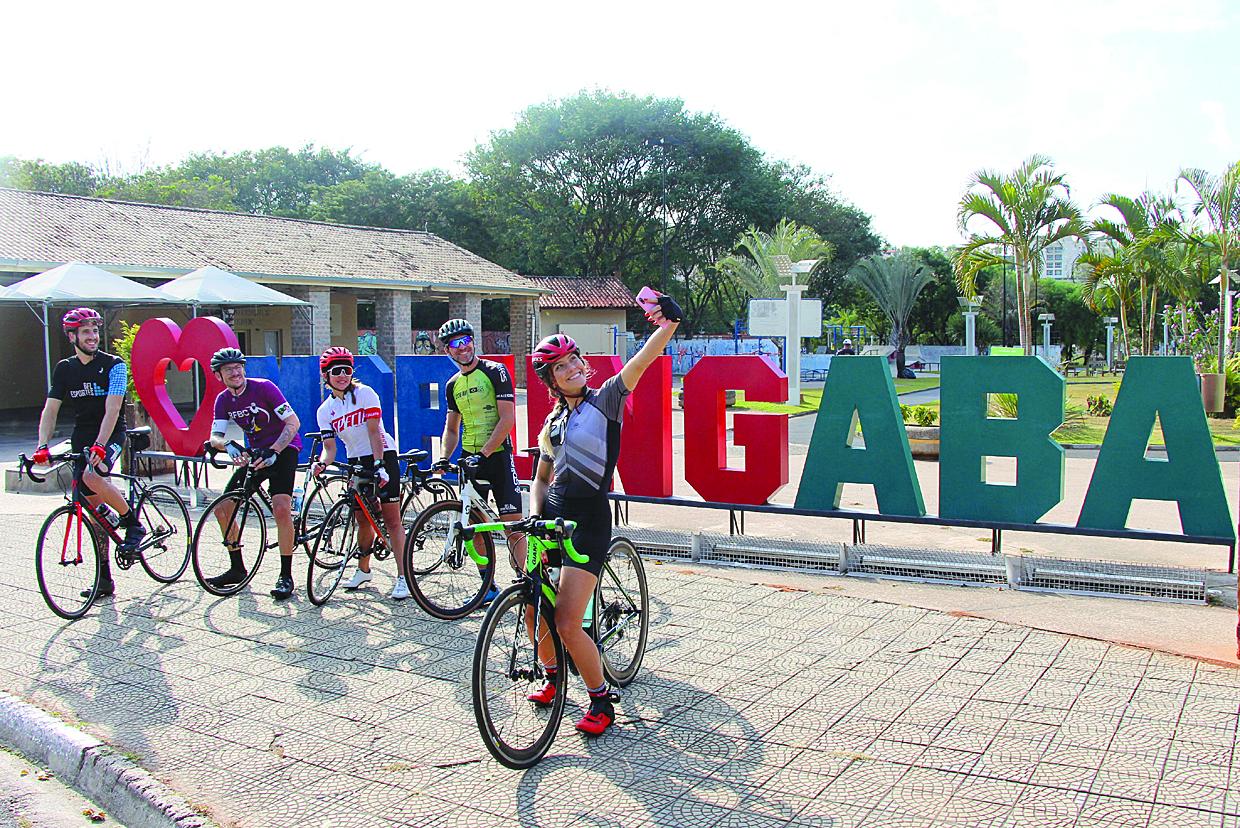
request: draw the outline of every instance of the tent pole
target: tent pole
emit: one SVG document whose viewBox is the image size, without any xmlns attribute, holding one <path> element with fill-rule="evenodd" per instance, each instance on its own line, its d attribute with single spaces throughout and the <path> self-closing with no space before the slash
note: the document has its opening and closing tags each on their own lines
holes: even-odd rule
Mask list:
<svg viewBox="0 0 1240 828">
<path fill-rule="evenodd" d="M 46 388 L 51 389 L 51 373 L 50 332 L 48 317 L 48 304 L 45 300 L 43 307 L 42 323 L 44 328 L 45 350 Z"/>
</svg>

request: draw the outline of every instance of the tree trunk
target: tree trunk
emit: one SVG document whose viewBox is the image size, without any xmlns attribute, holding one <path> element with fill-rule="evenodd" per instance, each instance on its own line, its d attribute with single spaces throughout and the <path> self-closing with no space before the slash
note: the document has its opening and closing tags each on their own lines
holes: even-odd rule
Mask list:
<svg viewBox="0 0 1240 828">
<path fill-rule="evenodd" d="M 1226 363 L 1230 348 L 1230 333 L 1231 321 L 1230 317 L 1229 286 L 1229 272 L 1226 266 L 1226 255 L 1222 255 L 1220 269 L 1220 329 L 1218 347 L 1218 359 L 1217 372 L 1222 373 L 1226 372 Z"/>
<path fill-rule="evenodd" d="M 904 332 L 900 329 L 893 326 L 893 333 L 891 339 L 891 343 L 895 348 L 896 378 L 899 378 L 904 372 L 906 365 L 905 349 L 906 345 Z"/>
</svg>

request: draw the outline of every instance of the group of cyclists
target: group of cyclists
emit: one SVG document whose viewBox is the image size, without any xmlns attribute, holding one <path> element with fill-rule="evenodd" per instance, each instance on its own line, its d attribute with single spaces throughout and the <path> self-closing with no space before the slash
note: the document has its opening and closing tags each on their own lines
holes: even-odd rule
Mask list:
<svg viewBox="0 0 1240 828">
<path fill-rule="evenodd" d="M 610 543 L 612 527 L 608 491 L 619 454 L 624 400 L 672 337 L 683 313 L 673 298 L 658 295 L 657 304 L 645 305 L 647 318 L 657 327 L 637 354 L 596 390 L 587 386 L 591 371 L 572 337 L 556 333 L 541 340 L 530 355 L 534 370 L 556 403 L 538 435 L 538 456 L 531 486 L 530 517 L 576 521 L 573 543 L 587 563 L 566 559 L 552 563 L 562 568 L 554 623 L 589 692 L 590 708 L 577 724 L 578 731 L 596 737 L 613 724 L 615 713 L 598 649 L 581 624 Z M 125 361 L 99 349 L 104 320 L 94 309 L 75 308 L 64 315 L 61 325 L 75 352 L 56 365 L 40 421 L 35 463 L 48 463 L 50 441 L 61 406 L 67 403 L 76 416 L 70 439 L 76 458 L 72 472 L 93 507 L 106 502 L 118 515 L 126 533 L 119 553 L 135 550 L 145 533 L 121 493 L 105 477 L 122 453 L 125 437 L 123 402 L 128 380 Z M 246 357 L 239 349 L 226 346 L 213 354 L 209 367 L 224 387 L 214 402 L 211 448 L 228 454 L 236 468 L 229 489 L 250 473 L 252 486 L 267 483 L 278 533 L 281 572 L 269 594 L 281 601 L 294 594 L 292 566 L 296 537 L 292 498 L 301 443 L 300 420 L 275 382 L 245 376 Z M 477 478 L 490 486 L 501 521 L 512 522 L 523 518 L 521 491 L 510 434 L 517 416 L 513 381 L 504 365 L 478 357 L 475 332 L 467 319 L 450 319 L 439 330 L 439 340 L 458 369 L 446 385 L 448 411 L 436 470 L 446 471 L 459 444 L 464 460 L 477 466 Z M 378 393 L 354 377 L 354 355 L 344 347 L 329 347 L 320 355 L 320 374 L 328 392 L 316 415 L 324 440 L 311 472 L 320 476 L 337 458 L 341 442 L 348 462 L 376 483 L 384 523 L 397 550 L 404 547 L 404 529 L 400 514 L 400 474 L 395 441 L 384 429 Z M 209 581 L 222 588 L 244 582 L 248 572 L 241 543 L 226 540 L 231 567 Z M 535 705 L 552 705 L 556 690 L 554 648 L 540 645 L 539 655 L 549 680 L 528 698 Z M 345 590 L 358 590 L 372 581 L 370 556 L 364 553 Z M 398 572 L 390 598 L 400 600 L 410 597 L 402 555 L 394 555 Z M 514 567 L 525 558 L 525 537 L 516 533 L 507 540 Z M 99 595 L 113 595 L 115 587 L 104 555 Z M 359 525 L 359 544 L 363 552 L 374 544 L 373 528 Z M 244 446 L 227 439 L 228 425 L 235 424 L 245 436 Z M 232 514 L 216 513 L 222 527 L 230 525 Z"/>
</svg>

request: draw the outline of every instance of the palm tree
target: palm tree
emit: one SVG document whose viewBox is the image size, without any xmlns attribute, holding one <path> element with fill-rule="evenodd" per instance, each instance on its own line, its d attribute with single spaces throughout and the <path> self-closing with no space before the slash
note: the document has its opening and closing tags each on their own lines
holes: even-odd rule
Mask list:
<svg viewBox="0 0 1240 828">
<path fill-rule="evenodd" d="M 1075 267 L 1085 276 L 1082 287 L 1082 298 L 1093 311 L 1116 310 L 1120 321 L 1121 341 L 1125 357 L 1127 357 L 1130 338 L 1128 322 L 1128 309 L 1133 306 L 1137 290 L 1137 279 L 1129 261 L 1114 242 L 1108 241 L 1078 257 Z"/>
<path fill-rule="evenodd" d="M 1094 231 L 1110 242 L 1111 248 L 1101 261 L 1106 262 L 1113 256 L 1119 257 L 1123 268 L 1134 281 L 1139 314 L 1141 353 L 1153 353 L 1159 291 L 1170 291 L 1176 271 L 1169 257 L 1170 239 L 1175 237 L 1179 227 L 1178 208 L 1170 198 L 1145 192 L 1135 199 L 1114 193 L 1105 195 L 1098 204 L 1116 210 L 1120 220 L 1099 219 L 1092 224 Z M 1091 258 L 1086 258 L 1086 265 L 1096 274 Z"/>
<path fill-rule="evenodd" d="M 1200 218 L 1204 213 L 1210 232 L 1204 237 L 1195 237 L 1198 242 L 1216 251 L 1219 256 L 1219 305 L 1222 318 L 1218 344 L 1218 370 L 1223 371 L 1230 352 L 1230 330 L 1232 323 L 1228 297 L 1230 272 L 1228 268 L 1230 256 L 1240 248 L 1240 160 L 1230 166 L 1221 177 L 1196 168 L 1181 170 L 1177 180 L 1185 182 L 1193 191 L 1196 201 L 1192 208 L 1193 216 Z"/>
<path fill-rule="evenodd" d="M 753 297 L 779 296 L 781 281 L 779 256 L 785 256 L 793 262 L 810 259 L 818 259 L 815 270 L 830 261 L 836 251 L 831 243 L 820 238 L 814 230 L 787 219 L 781 219 L 770 234 L 751 226 L 737 239 L 736 252 L 715 262 L 715 267 L 738 284 Z"/>
<path fill-rule="evenodd" d="M 1006 251 L 1010 250 L 1016 278 L 1016 304 L 1020 342 L 1026 353 L 1032 353 L 1031 295 L 1041 270 L 1044 250 L 1053 243 L 1069 238 L 1086 239 L 1087 227 L 1079 209 L 1071 202 L 1065 176 L 1055 173 L 1050 158 L 1034 154 L 1008 175 L 985 169 L 976 173 L 959 205 L 957 219 L 961 232 L 966 232 L 975 219 L 984 219 L 986 232 L 970 235 L 968 241 L 956 251 L 953 260 L 958 288 L 965 297 L 976 294 L 976 276 L 987 266 L 1001 265 L 1008 261 Z"/>
<path fill-rule="evenodd" d="M 889 342 L 896 350 L 897 377 L 903 373 L 905 366 L 905 349 L 909 339 L 908 320 L 920 292 L 935 279 L 934 273 L 924 262 L 907 250 L 901 250 L 891 256 L 871 256 L 858 262 L 849 272 L 849 276 L 871 295 L 891 324 Z"/>
</svg>

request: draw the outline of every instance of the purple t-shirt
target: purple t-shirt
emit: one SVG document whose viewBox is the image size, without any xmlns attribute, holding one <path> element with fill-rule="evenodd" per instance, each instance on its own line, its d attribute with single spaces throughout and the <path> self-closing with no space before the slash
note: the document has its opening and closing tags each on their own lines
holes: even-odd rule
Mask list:
<svg viewBox="0 0 1240 828">
<path fill-rule="evenodd" d="M 247 444 L 250 448 L 263 449 L 272 447 L 284 428 L 283 420 L 294 414 L 292 408 L 278 387 L 272 381 L 248 377 L 245 388 L 239 396 L 226 389 L 220 392 L 215 402 L 212 433 L 225 433 L 229 421 L 236 422 L 245 435 Z M 298 451 L 302 448 L 301 435 L 295 435 L 289 445 Z"/>
</svg>

